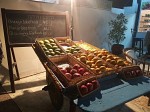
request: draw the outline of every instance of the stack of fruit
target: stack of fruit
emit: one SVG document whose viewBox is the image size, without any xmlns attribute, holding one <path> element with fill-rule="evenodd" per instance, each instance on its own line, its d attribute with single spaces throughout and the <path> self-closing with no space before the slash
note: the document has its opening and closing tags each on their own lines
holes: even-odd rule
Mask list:
<svg viewBox="0 0 150 112">
<path fill-rule="evenodd" d="M 84 69 L 81 65 L 77 64 L 72 65 L 68 64 L 64 63 L 66 64 L 61 64 L 57 66 L 62 74 L 62 75 L 66 76 L 65 77 L 71 85 L 71 82 L 75 82 L 76 79 L 76 83 L 74 83 L 74 86 L 77 87 L 78 95 L 82 97 L 91 93 L 99 88 L 100 86 L 99 82 L 97 81 L 95 76 L 91 76 L 94 75 L 90 73 L 92 72 L 89 72 L 85 67 Z M 81 80 L 78 80 L 79 79 Z"/>
<path fill-rule="evenodd" d="M 112 64 L 113 65 L 117 68 L 121 68 L 126 66 L 130 66 L 131 64 L 131 63 L 125 60 L 124 60 L 121 58 L 110 53 L 106 50 L 104 49 L 100 49 L 102 50 L 96 50 L 92 52 L 100 58 L 106 61 L 106 63 Z"/>
<path fill-rule="evenodd" d="M 143 76 L 143 74 L 139 66 L 132 66 L 128 67 L 122 68 L 122 70 L 119 75 L 120 75 L 121 78 L 126 79 L 130 79 L 141 76 L 142 74 Z"/>
<path fill-rule="evenodd" d="M 89 76 L 91 75 L 90 72 L 89 72 L 83 67 L 82 67 L 78 64 L 71 65 L 67 64 L 60 64 L 62 65 L 58 65 L 58 67 L 61 72 L 66 78 L 67 80 L 72 81 L 70 80 L 74 79 L 78 77 L 90 75 Z"/>
<path fill-rule="evenodd" d="M 46 56 L 50 57 L 53 56 L 64 55 L 65 54 L 63 50 L 59 47 L 53 39 L 42 39 L 44 40 L 39 40 L 38 42 L 40 46 L 46 55 Z"/>
<path fill-rule="evenodd" d="M 106 61 L 104 61 L 98 57 L 94 55 L 94 54 L 90 52 L 85 52 L 87 53 L 83 53 L 75 55 L 73 56 L 76 58 L 80 61 L 84 63 L 84 65 L 85 63 L 87 67 L 88 66 L 92 71 L 98 75 L 101 75 L 102 77 L 102 73 L 104 77 L 104 75 L 103 73 L 105 73 L 105 75 L 107 75 L 106 72 L 110 72 L 109 71 L 113 72 L 113 67 L 106 63 L 104 62 Z"/>
<path fill-rule="evenodd" d="M 66 37 L 67 38 L 63 37 L 65 38 L 58 38 L 56 37 L 55 39 L 64 50 L 65 51 L 67 52 L 65 53 L 72 54 L 81 52 L 81 48 L 76 45 L 72 40 Z"/>
<path fill-rule="evenodd" d="M 78 46 L 74 45 L 68 47 L 64 50 L 69 54 L 71 53 L 72 54 L 81 52 L 81 50 Z"/>
<path fill-rule="evenodd" d="M 78 89 L 80 93 L 81 96 L 84 96 L 90 93 L 100 87 L 99 82 L 95 79 L 91 80 L 90 80 L 83 82 L 82 83 L 78 85 Z"/>
</svg>

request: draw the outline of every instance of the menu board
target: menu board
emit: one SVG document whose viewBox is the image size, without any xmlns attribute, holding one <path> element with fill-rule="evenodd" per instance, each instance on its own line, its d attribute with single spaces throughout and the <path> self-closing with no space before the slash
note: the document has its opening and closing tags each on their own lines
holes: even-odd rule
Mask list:
<svg viewBox="0 0 150 112">
<path fill-rule="evenodd" d="M 8 10 L 2 9 L 3 16 L 4 15 L 5 15 L 7 31 L 8 39 L 10 44 L 19 43 L 34 43 L 34 42 L 36 38 L 49 37 L 59 37 L 68 36 L 68 22 L 67 18 L 68 13 L 66 12 L 44 12 L 34 11 L 12 10 Z"/>
</svg>

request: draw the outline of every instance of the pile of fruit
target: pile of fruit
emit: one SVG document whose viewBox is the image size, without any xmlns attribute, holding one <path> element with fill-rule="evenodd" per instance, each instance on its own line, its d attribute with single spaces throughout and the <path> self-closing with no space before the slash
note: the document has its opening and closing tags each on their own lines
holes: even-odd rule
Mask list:
<svg viewBox="0 0 150 112">
<path fill-rule="evenodd" d="M 64 55 L 65 54 L 63 50 L 59 47 L 53 39 L 45 39 L 43 40 L 39 40 L 38 42 L 40 46 L 46 55 L 46 56 L 50 57 L 53 56 Z"/>
<path fill-rule="evenodd" d="M 131 66 L 129 67 L 123 68 L 121 72 L 120 73 L 121 78 L 126 79 L 130 79 L 143 75 L 141 70 L 139 66 Z"/>
<path fill-rule="evenodd" d="M 69 54 L 71 53 L 72 54 L 81 52 L 81 50 L 78 46 L 74 45 L 68 47 L 64 50 Z"/>
<path fill-rule="evenodd" d="M 125 60 L 124 60 L 121 58 L 117 56 L 110 53 L 108 53 L 110 52 L 104 49 L 100 49 L 87 43 L 83 42 L 78 42 L 80 43 L 76 43 L 77 45 L 86 50 L 92 53 L 97 56 L 103 60 L 107 61 L 105 62 L 113 65 L 117 68 L 122 68 L 123 67 L 133 65 L 131 63 Z"/>
<path fill-rule="evenodd" d="M 84 82 L 78 86 L 79 91 L 81 95 L 82 96 L 86 95 L 95 90 L 98 88 L 100 87 L 98 86 L 100 86 L 98 81 L 94 79 L 92 80 L 91 80 Z"/>
<path fill-rule="evenodd" d="M 58 65 L 58 67 L 61 72 L 67 79 L 67 80 L 72 81 L 70 80 L 74 79 L 78 77 L 85 76 L 89 75 L 90 77 L 91 73 L 90 73 L 83 67 L 82 67 L 78 64 L 71 65 L 67 64 L 60 64 L 62 65 Z"/>
<path fill-rule="evenodd" d="M 55 39 L 63 49 L 67 54 L 81 53 L 79 52 L 81 52 L 81 48 L 78 47 L 70 38 L 66 37 L 62 38 L 64 37 L 60 38 L 57 38 L 57 36 Z"/>
<path fill-rule="evenodd" d="M 73 56 L 76 58 L 80 61 L 84 63 L 85 65 L 86 63 L 86 67 L 87 66 L 95 73 L 100 75 L 104 72 L 111 71 L 113 70 L 113 67 L 106 63 L 104 62 L 106 61 L 104 61 L 98 57 L 94 55 L 94 54 L 90 52 L 85 52 L 87 53 L 83 53 L 75 55 Z"/>
<path fill-rule="evenodd" d="M 126 66 L 130 66 L 131 64 L 131 63 L 125 60 L 124 60 L 121 58 L 110 53 L 106 50 L 104 49 L 100 49 L 102 50 L 96 50 L 91 52 L 100 58 L 106 61 L 106 63 L 107 63 L 111 64 L 117 68 L 121 68 Z"/>
<path fill-rule="evenodd" d="M 142 72 L 140 68 L 136 67 L 132 67 L 131 63 L 121 58 L 110 53 L 106 50 L 104 49 L 100 49 L 96 47 L 84 42 L 80 42 L 75 44 L 70 39 L 56 40 L 51 38 L 49 39 L 42 39 L 37 41 L 38 43 L 38 48 L 40 45 L 40 47 L 46 56 L 50 57 L 52 57 L 47 59 L 49 59 L 51 64 L 49 66 L 54 72 L 60 81 L 66 87 L 74 85 L 76 86 L 77 84 L 78 91 L 82 97 L 83 96 L 89 94 L 95 90 L 100 86 L 98 81 L 97 81 L 95 77 L 99 76 L 101 77 L 113 74 L 114 72 L 118 72 L 122 75 L 119 75 L 125 79 L 133 78 L 142 75 Z M 94 79 L 90 80 L 88 80 L 92 77 L 94 77 Z M 66 55 L 68 54 L 74 54 L 72 55 Z M 61 55 L 63 56 L 58 56 Z"/>
</svg>

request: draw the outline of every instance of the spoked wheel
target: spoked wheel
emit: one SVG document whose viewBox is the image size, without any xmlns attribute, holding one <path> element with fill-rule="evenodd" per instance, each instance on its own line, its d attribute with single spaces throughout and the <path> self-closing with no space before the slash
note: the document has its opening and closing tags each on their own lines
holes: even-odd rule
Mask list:
<svg viewBox="0 0 150 112">
<path fill-rule="evenodd" d="M 50 83 L 48 92 L 49 92 L 50 97 L 53 105 L 55 108 L 55 109 L 60 110 L 63 104 L 63 97 L 62 93 L 58 91 L 53 83 Z"/>
</svg>

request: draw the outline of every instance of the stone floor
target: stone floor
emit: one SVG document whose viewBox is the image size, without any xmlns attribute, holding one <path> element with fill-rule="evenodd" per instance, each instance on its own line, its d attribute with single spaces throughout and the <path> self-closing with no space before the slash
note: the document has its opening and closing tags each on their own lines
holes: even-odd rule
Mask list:
<svg viewBox="0 0 150 112">
<path fill-rule="evenodd" d="M 16 92 L 15 93 L 11 93 L 10 90 L 10 85 L 8 81 L 6 81 L 3 85 L 3 86 L 9 93 L 9 94 L 11 97 L 17 104 L 22 111 L 23 112 L 57 112 L 54 108 L 51 103 L 50 96 L 49 98 L 48 92 L 44 91 L 42 91 L 42 88 L 46 85 L 45 76 L 46 76 L 45 72 L 43 73 L 42 73 L 35 75 L 29 77 L 23 78 L 17 81 L 15 81 Z M 117 107 L 106 112 L 150 112 L 150 106 L 146 105 L 148 104 L 148 99 L 146 96 L 142 96 L 129 102 L 123 105 Z M 65 106 L 59 111 L 62 112 L 68 112 L 68 109 L 69 105 Z M 77 112 L 82 112 L 81 110 L 77 108 L 76 111 Z M 5 77 L 0 77 L 3 78 Z M 6 77 L 5 79 L 7 79 Z"/>
</svg>

